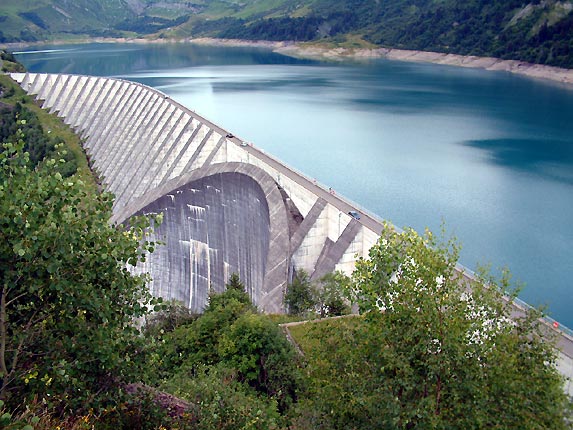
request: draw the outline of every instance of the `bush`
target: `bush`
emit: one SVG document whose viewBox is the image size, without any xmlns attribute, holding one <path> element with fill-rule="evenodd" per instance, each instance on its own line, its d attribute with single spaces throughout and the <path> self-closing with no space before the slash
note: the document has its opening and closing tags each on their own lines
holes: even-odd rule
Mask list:
<svg viewBox="0 0 573 430">
<path fill-rule="evenodd" d="M 276 429 L 281 419 L 275 401 L 258 395 L 248 387 L 244 386 L 238 379 L 236 371 L 222 365 L 216 366 L 198 366 L 191 370 L 182 371 L 163 384 L 161 388 L 192 403 L 192 410 L 184 416 L 187 424 L 198 430 L 229 430 L 246 429 L 259 430 Z"/>
<path fill-rule="evenodd" d="M 113 198 L 108 194 L 93 195 L 77 177 L 64 178 L 55 166 L 65 162 L 49 159 L 33 168 L 24 147 L 23 134 L 17 131 L 18 142 L 5 144 L 0 154 L 0 220 L 2 239 L 0 246 L 0 340 L 5 347 L 0 350 L 0 368 L 2 372 L 0 395 L 10 409 L 36 397 L 54 408 L 70 408 L 99 407 L 111 401 L 119 390 L 119 385 L 139 372 L 138 361 L 142 345 L 132 320 L 147 313 L 147 305 L 154 305 L 146 286 L 146 276 L 132 276 L 127 265 L 136 265 L 155 244 L 145 241 L 150 221 L 146 218 L 133 218 L 129 228 L 109 224 Z"/>
</svg>

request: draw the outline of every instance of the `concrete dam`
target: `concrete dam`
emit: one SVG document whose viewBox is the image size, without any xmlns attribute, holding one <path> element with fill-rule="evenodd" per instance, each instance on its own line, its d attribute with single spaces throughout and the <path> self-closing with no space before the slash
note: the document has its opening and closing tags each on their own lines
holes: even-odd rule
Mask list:
<svg viewBox="0 0 573 430">
<path fill-rule="evenodd" d="M 43 107 L 63 118 L 80 136 L 92 168 L 99 176 L 105 189 L 115 194 L 112 222 L 121 223 L 137 213 L 164 212 L 164 221 L 156 230 L 156 238 L 166 243 L 155 250 L 140 269 L 151 273 L 153 295 L 181 301 L 194 311 L 203 310 L 210 291 L 222 291 L 231 273 L 238 273 L 254 303 L 265 312 L 282 312 L 284 292 L 295 268 L 307 271 L 314 280 L 336 269 L 351 274 L 356 256 L 366 256 L 370 247 L 376 242 L 382 227 L 380 221 L 364 213 L 359 220 L 348 214 L 355 209 L 350 203 L 251 145 L 246 144 L 225 130 L 152 88 L 125 80 L 75 75 L 26 73 L 11 75 L 28 93 L 43 101 Z"/>
<path fill-rule="evenodd" d="M 138 270 L 149 272 L 152 278 L 150 287 L 154 295 L 181 301 L 194 311 L 202 310 L 211 291 L 221 292 L 231 273 L 238 273 L 254 303 L 266 313 L 283 312 L 283 295 L 295 269 L 303 269 L 315 280 L 336 269 L 350 275 L 357 257 L 366 257 L 371 246 L 375 244 L 382 229 L 381 219 L 355 208 L 352 203 L 250 144 L 245 142 L 158 91 L 141 84 L 119 79 L 59 74 L 12 73 L 11 77 L 27 92 L 43 102 L 43 107 L 63 118 L 81 138 L 92 169 L 98 174 L 105 189 L 116 195 L 111 222 L 122 223 L 138 213 L 163 212 L 164 220 L 155 233 L 156 239 L 164 242 Z M 566 333 L 558 332 L 560 354 L 559 369 L 568 379 L 573 376 L 573 337 Z M 573 384 L 568 380 L 566 390 L 573 395 Z M 360 211 L 360 217 L 350 215 Z"/>
</svg>

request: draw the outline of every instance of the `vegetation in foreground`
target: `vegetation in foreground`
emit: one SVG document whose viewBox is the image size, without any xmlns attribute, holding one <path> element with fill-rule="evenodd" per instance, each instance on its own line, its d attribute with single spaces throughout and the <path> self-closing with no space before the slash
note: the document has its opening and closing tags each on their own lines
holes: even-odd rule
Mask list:
<svg viewBox="0 0 573 430">
<path fill-rule="evenodd" d="M 433 428 L 464 429 L 482 428 L 557 429 L 569 428 L 570 401 L 563 392 L 562 379 L 555 368 L 555 352 L 547 341 L 548 329 L 538 321 L 540 313 L 536 311 L 511 320 L 511 300 L 516 293 L 508 290 L 510 277 L 506 274 L 498 281 L 484 275 L 471 283 L 461 282 L 454 268 L 459 254 L 455 242 L 441 243 L 429 232 L 422 236 L 410 229 L 400 234 L 387 224 L 379 242 L 370 250 L 369 259 L 359 259 L 349 287 L 351 296 L 360 309 L 360 316 L 290 327 L 290 331 L 305 353 L 308 394 L 298 403 L 300 428 L 330 429 Z"/>
</svg>

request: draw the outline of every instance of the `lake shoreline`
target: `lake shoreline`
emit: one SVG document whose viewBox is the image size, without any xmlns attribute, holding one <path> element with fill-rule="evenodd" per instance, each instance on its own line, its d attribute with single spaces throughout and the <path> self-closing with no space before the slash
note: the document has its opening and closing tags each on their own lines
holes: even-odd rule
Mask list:
<svg viewBox="0 0 573 430">
<path fill-rule="evenodd" d="M 263 47 L 271 49 L 275 52 L 294 57 L 326 61 L 363 60 L 381 58 L 390 60 L 419 62 L 471 68 L 476 68 L 494 71 L 504 71 L 538 79 L 543 79 L 573 85 L 573 69 L 566 69 L 550 66 L 529 63 L 517 60 L 504 60 L 492 57 L 483 57 L 441 53 L 426 51 L 407 50 L 390 48 L 360 48 L 328 47 L 290 42 L 250 41 L 227 39 L 220 39 L 202 38 L 200 39 L 190 39 L 189 43 L 218 46 L 242 46 Z"/>
<path fill-rule="evenodd" d="M 91 38 L 79 40 L 54 41 L 35 43 L 8 43 L 0 46 L 10 49 L 32 46 L 89 43 L 142 43 L 147 44 L 186 43 L 209 46 L 250 47 L 269 49 L 277 53 L 297 58 L 311 59 L 323 61 L 367 60 L 380 58 L 391 60 L 438 64 L 451 66 L 483 69 L 491 71 L 502 71 L 521 75 L 532 78 L 547 80 L 573 86 L 573 69 L 567 69 L 551 66 L 529 63 L 517 60 L 504 60 L 492 57 L 484 57 L 442 53 L 427 51 L 409 50 L 389 48 L 357 48 L 335 47 L 289 41 L 256 41 L 233 39 L 199 38 L 173 39 L 117 38 Z"/>
</svg>

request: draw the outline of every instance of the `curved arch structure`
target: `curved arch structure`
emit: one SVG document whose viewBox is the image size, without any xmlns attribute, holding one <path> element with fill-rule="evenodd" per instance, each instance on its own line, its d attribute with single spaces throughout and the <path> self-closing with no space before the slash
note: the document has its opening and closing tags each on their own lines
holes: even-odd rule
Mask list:
<svg viewBox="0 0 573 430">
<path fill-rule="evenodd" d="M 166 244 L 148 257 L 142 269 L 155 275 L 150 286 L 155 295 L 176 299 L 184 303 L 194 311 L 202 311 L 211 290 L 220 291 L 231 273 L 238 273 L 256 305 L 269 312 L 278 313 L 282 307 L 282 298 L 289 267 L 289 241 L 287 219 L 284 201 L 273 179 L 260 168 L 242 163 L 231 162 L 206 166 L 176 178 L 134 201 L 117 214 L 117 221 L 122 222 L 134 214 L 149 213 L 164 213 L 163 223 L 155 230 L 155 237 Z"/>
</svg>

